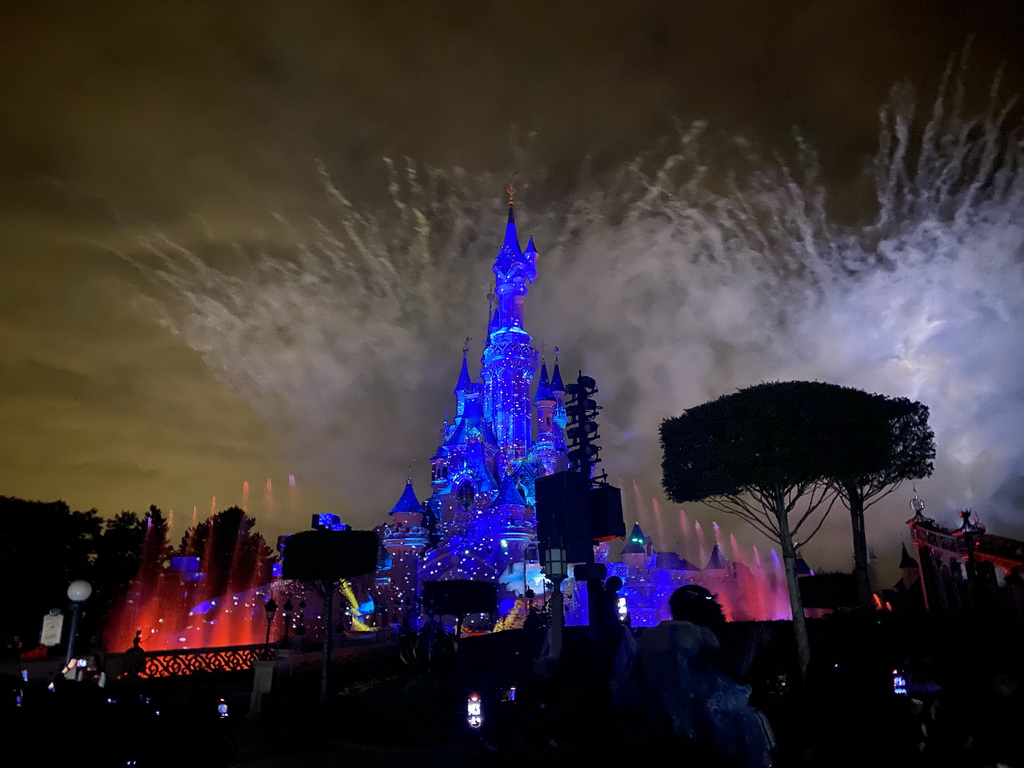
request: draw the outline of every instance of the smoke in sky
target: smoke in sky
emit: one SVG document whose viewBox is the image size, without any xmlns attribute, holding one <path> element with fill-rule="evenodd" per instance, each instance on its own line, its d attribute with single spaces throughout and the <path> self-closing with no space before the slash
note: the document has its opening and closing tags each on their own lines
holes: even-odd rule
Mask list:
<svg viewBox="0 0 1024 768">
<path fill-rule="evenodd" d="M 660 480 L 659 423 L 689 407 L 759 381 L 816 378 L 928 404 L 939 447 L 935 476 L 918 485 L 940 523 L 953 524 L 956 507 L 973 507 L 989 525 L 1020 526 L 1011 515 L 1020 502 L 1024 433 L 1024 172 L 1021 136 L 1008 125 L 1007 106 L 996 96 L 988 114 L 964 115 L 954 82 L 923 115 L 902 87 L 880 115 L 879 149 L 868 174 L 875 193 L 858 220 L 837 214 L 812 149 L 796 138 L 793 161 L 784 161 L 736 139 L 725 153 L 714 151 L 703 124 L 683 128 L 668 145 L 599 175 L 582 171 L 572 192 L 532 163 L 530 149 L 518 149 L 516 214 L 521 238 L 536 237 L 539 276 L 526 301 L 526 325 L 538 347 L 559 347 L 566 378 L 581 369 L 599 382 L 605 467 L 613 478 L 634 476 L 653 495 Z M 457 376 L 465 336 L 474 362 L 482 350 L 491 264 L 504 227 L 502 175 L 481 176 L 404 160 L 386 163 L 389 206 L 372 209 L 345 195 L 345 180 L 320 170 L 333 213 L 313 222 L 279 219 L 259 243 L 178 242 L 154 237 L 133 257 L 154 310 L 229 384 L 244 394 L 275 428 L 298 474 L 346 502 L 344 513 L 360 525 L 375 525 L 400 493 L 408 461 L 416 460 L 419 495 L 426 491 L 425 459 L 432 455 Z M 885 530 L 894 531 L 910 513 L 895 512 Z"/>
</svg>

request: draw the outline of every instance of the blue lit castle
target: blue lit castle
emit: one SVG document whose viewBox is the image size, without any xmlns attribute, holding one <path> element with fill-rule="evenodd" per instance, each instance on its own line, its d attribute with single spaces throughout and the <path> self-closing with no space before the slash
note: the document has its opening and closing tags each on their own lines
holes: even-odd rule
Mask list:
<svg viewBox="0 0 1024 768">
<path fill-rule="evenodd" d="M 387 523 L 377 528 L 382 551 L 373 594 L 378 624 L 415 623 L 421 608 L 417 598 L 424 582 L 465 579 L 498 583 L 499 610 L 507 618 L 526 609 L 524 595 L 532 589 L 541 601 L 545 585 L 538 564 L 534 480 L 567 468 L 565 389 L 555 354 L 551 376 L 523 323 L 523 304 L 537 273 L 537 253 L 532 239 L 521 249 L 514 216 L 514 189 L 510 187 L 505 237 L 494 261 L 495 288 L 489 296 L 488 331 L 478 377 L 471 377 L 466 346 L 455 390 L 456 406 L 453 420 L 445 420 L 441 443 L 431 459 L 431 495 L 421 504 L 409 477 Z M 729 567 L 717 545 L 706 569 L 698 570 L 676 552 L 655 552 L 652 543 L 636 526 L 621 554 L 621 562 L 609 563 L 610 544 L 598 545 L 595 556 L 626 583 L 622 591 L 635 624 L 651 624 L 661 619 L 668 593 L 684 582 L 707 581 L 717 591 L 751 592 L 741 566 Z M 568 623 L 585 622 L 585 604 L 571 579 L 565 584 Z"/>
<path fill-rule="evenodd" d="M 471 378 L 466 346 L 454 393 L 456 400 L 454 419 L 445 421 L 440 445 L 431 459 L 431 494 L 423 504 L 418 500 L 410 478 L 390 514 L 390 521 L 377 529 L 386 555 L 377 574 L 375 595 L 378 610 L 391 623 L 403 621 L 415 607 L 419 587 L 425 581 L 467 579 L 503 583 L 518 569 L 517 590 L 510 586 L 505 597 L 525 591 L 523 584 L 539 578 L 539 570 L 525 565 L 535 550 L 534 479 L 566 468 L 564 387 L 556 358 L 551 376 L 523 323 L 523 302 L 537 275 L 537 253 L 531 237 L 524 251 L 519 242 L 514 215 L 514 190 L 510 186 L 505 237 L 493 264 L 495 287 L 489 297 L 489 325 L 478 378 Z M 532 384 L 539 368 L 541 373 L 535 391 Z"/>
</svg>

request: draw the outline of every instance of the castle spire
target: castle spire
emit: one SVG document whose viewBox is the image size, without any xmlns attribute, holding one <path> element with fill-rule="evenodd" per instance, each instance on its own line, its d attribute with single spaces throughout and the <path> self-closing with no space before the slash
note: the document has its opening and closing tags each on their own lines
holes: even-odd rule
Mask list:
<svg viewBox="0 0 1024 768">
<path fill-rule="evenodd" d="M 496 278 L 494 291 L 496 295 L 497 305 L 493 320 L 492 334 L 507 329 L 516 328 L 522 330 L 522 302 L 530 286 L 537 277 L 535 248 L 531 252 L 524 254 L 519 244 L 514 216 L 514 188 L 510 184 L 508 188 L 509 196 L 509 216 L 503 244 L 499 250 L 492 268 Z"/>
<path fill-rule="evenodd" d="M 407 477 L 407 481 L 403 492 L 390 513 L 393 517 L 395 514 L 422 512 L 422 506 L 416 497 L 413 489 L 410 464 L 410 476 Z"/>
<path fill-rule="evenodd" d="M 915 569 L 919 567 L 918 562 L 912 557 L 910 555 L 904 542 L 902 545 L 901 561 L 900 559 L 899 567 L 901 570 L 906 569 Z"/>
<path fill-rule="evenodd" d="M 511 184 L 505 189 L 509 196 L 508 201 L 508 217 L 503 248 L 509 248 L 513 253 L 522 255 L 517 234 L 514 216 L 514 196 L 517 190 Z"/>
<path fill-rule="evenodd" d="M 532 440 L 531 382 L 537 369 L 537 354 L 524 327 L 524 303 L 530 287 L 537 277 L 536 254 L 524 254 L 519 245 L 514 217 L 515 189 L 511 185 L 507 188 L 509 215 L 504 242 L 497 254 L 492 268 L 495 276 L 493 312 L 488 325 L 488 338 L 482 360 L 481 372 L 484 396 L 484 419 L 493 426 L 500 449 L 499 465 L 502 472 L 509 462 L 522 458 L 528 454 Z"/>
<path fill-rule="evenodd" d="M 555 401 L 555 397 L 552 391 L 545 361 L 542 355 L 542 360 L 540 374 L 534 401 L 537 402 Z"/>
<path fill-rule="evenodd" d="M 556 345 L 553 350 L 555 357 L 555 362 L 552 379 L 550 385 L 551 390 L 555 393 L 564 395 L 566 391 L 562 379 L 560 372 L 558 360 L 559 349 Z"/>
<path fill-rule="evenodd" d="M 456 395 L 470 391 L 472 387 L 472 385 L 468 370 L 467 353 L 468 355 L 468 344 L 472 337 L 467 337 L 464 344 L 463 351 L 463 358 L 461 370 L 457 385 L 454 391 Z"/>
</svg>

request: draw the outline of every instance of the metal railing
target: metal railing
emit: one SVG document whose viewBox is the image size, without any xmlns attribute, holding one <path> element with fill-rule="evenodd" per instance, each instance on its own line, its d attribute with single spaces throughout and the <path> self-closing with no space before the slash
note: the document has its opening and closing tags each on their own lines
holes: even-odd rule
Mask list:
<svg viewBox="0 0 1024 768">
<path fill-rule="evenodd" d="M 250 670 L 257 661 L 274 659 L 274 650 L 263 644 L 255 645 L 210 648 L 155 651 L 131 650 L 121 655 L 121 667 L 117 675 L 118 679 L 133 678 L 156 678 L 211 673 L 236 672 Z"/>
</svg>

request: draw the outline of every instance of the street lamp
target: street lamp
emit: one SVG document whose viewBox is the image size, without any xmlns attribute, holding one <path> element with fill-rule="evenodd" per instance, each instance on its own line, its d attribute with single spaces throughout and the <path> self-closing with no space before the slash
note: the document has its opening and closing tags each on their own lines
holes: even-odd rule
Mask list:
<svg viewBox="0 0 1024 768">
<path fill-rule="evenodd" d="M 74 654 L 80 612 L 82 604 L 89 598 L 92 592 L 92 586 L 88 581 L 79 579 L 70 583 L 66 593 L 71 603 L 71 613 L 72 617 L 67 646 L 66 667 L 71 664 Z"/>
<path fill-rule="evenodd" d="M 269 652 L 271 628 L 272 623 L 278 607 L 272 596 L 265 602 L 265 608 L 267 619 L 267 625 L 265 641 L 266 648 Z"/>
<path fill-rule="evenodd" d="M 560 589 L 561 582 L 568 576 L 566 556 L 566 552 L 564 548 L 557 547 L 544 549 L 544 563 L 546 576 L 553 583 L 550 647 L 550 654 L 558 658 L 561 654 L 564 622 L 564 607 L 563 596 Z"/>
</svg>

